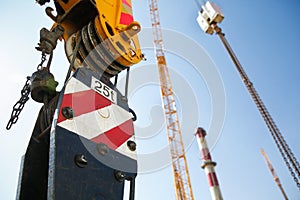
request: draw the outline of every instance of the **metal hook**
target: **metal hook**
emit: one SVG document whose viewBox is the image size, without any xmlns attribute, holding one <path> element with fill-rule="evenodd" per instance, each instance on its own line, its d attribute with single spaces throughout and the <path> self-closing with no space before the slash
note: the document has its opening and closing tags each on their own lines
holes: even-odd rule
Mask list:
<svg viewBox="0 0 300 200">
<path fill-rule="evenodd" d="M 57 16 L 54 16 L 52 12 L 54 11 L 54 9 L 50 7 L 47 7 L 45 10 L 46 14 L 54 21 L 57 22 Z"/>
</svg>

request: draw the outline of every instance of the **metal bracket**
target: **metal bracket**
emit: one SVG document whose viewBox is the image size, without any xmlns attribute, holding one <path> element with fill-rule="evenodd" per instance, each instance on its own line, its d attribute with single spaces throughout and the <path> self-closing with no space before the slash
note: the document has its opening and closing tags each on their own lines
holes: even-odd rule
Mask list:
<svg viewBox="0 0 300 200">
<path fill-rule="evenodd" d="M 51 31 L 47 30 L 46 28 L 42 28 L 40 31 L 40 43 L 38 43 L 38 47 L 35 48 L 39 51 L 45 52 L 47 54 L 51 54 L 56 47 L 57 43 L 57 41 L 62 35 L 64 31 L 63 27 L 62 27 L 59 25 L 58 25 Z"/>
</svg>

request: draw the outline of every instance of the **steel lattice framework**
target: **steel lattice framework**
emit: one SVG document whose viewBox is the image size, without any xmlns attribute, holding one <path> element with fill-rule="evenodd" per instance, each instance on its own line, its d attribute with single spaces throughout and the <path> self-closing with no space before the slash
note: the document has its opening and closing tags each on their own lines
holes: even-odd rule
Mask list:
<svg viewBox="0 0 300 200">
<path fill-rule="evenodd" d="M 273 167 L 270 160 L 267 155 L 265 151 L 263 150 L 265 149 L 261 149 L 261 152 L 265 160 L 270 171 L 272 175 L 274 180 L 279 188 L 285 200 L 288 200 L 288 198 L 283 188 L 278 176 L 277 175 L 274 168 Z"/>
<path fill-rule="evenodd" d="M 260 113 L 267 126 L 276 145 L 295 183 L 300 191 L 300 181 L 299 183 L 300 175 L 300 165 L 289 146 L 285 140 L 282 134 L 277 126 L 274 121 L 266 107 L 246 73 L 235 54 L 229 44 L 225 37 L 225 35 L 222 31 L 222 29 L 215 24 L 211 24 L 214 30 L 221 40 L 224 46 L 228 52 L 235 65 L 236 68 L 239 73 L 242 80 Z"/>
<path fill-rule="evenodd" d="M 157 0 L 148 0 L 149 4 L 151 19 L 155 50 L 157 62 L 159 73 L 162 101 L 164 108 L 166 126 L 169 143 L 172 162 L 173 171 L 174 175 L 174 182 L 176 193 L 176 199 L 179 200 L 194 199 L 191 184 L 185 152 L 179 123 L 171 81 L 166 61 L 164 54 L 162 34 L 160 23 Z"/>
</svg>

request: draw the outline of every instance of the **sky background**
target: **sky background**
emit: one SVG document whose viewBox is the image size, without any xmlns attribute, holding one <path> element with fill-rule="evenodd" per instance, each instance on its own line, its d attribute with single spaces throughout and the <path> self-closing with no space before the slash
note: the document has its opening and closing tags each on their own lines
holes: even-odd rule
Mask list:
<svg viewBox="0 0 300 200">
<path fill-rule="evenodd" d="M 211 36 L 203 33 L 196 21 L 199 9 L 195 1 L 171 1 L 165 0 L 158 2 L 162 27 L 181 34 L 202 47 L 213 62 L 222 80 L 226 98 L 220 100 L 220 104 L 225 103 L 226 109 L 224 125 L 211 150 L 213 160 L 217 162 L 216 171 L 224 199 L 236 200 L 241 199 L 247 200 L 284 199 L 274 181 L 260 152 L 261 147 L 265 149 L 290 200 L 300 200 L 300 194 L 285 165 L 266 126 L 241 80 L 232 62 L 222 44 L 216 35 Z M 218 0 L 214 1 L 223 11 L 225 18 L 220 25 L 233 49 L 296 157 L 300 160 L 300 122 L 300 86 L 299 82 L 300 68 L 299 52 L 300 48 L 298 13 L 300 9 L 300 3 L 296 1 L 257 1 Z M 2 26 L 0 52 L 1 58 L 1 80 L 2 89 L 0 109 L 0 156 L 2 160 L 0 168 L 0 199 L 15 199 L 21 157 L 25 152 L 38 112 L 41 105 L 31 100 L 26 104 L 18 122 L 8 132 L 5 128 L 14 104 L 20 97 L 20 92 L 25 82 L 25 77 L 32 74 L 40 61 L 40 53 L 34 49 L 39 39 L 39 30 L 43 27 L 51 27 L 52 23 L 44 12 L 44 8 L 37 5 L 34 1 L 11 1 L 5 0 L 0 3 L 1 7 L 0 20 Z M 172 72 L 179 74 L 179 78 L 174 76 L 174 88 L 181 124 L 187 135 L 192 134 L 195 127 L 190 121 L 197 119 L 197 125 L 208 129 L 211 123 L 212 113 L 211 95 L 204 77 L 197 77 L 185 59 L 187 53 L 196 54 L 195 49 L 190 49 L 182 55 L 177 56 L 166 54 L 167 63 Z M 136 200 L 161 199 L 175 199 L 172 169 L 168 164 L 166 167 L 154 169 L 150 172 L 138 174 L 136 185 Z M 129 103 L 138 115 L 137 130 L 144 131 L 146 127 L 161 118 L 160 97 L 158 83 L 154 80 L 153 84 L 146 85 L 138 91 L 132 93 Z M 197 144 L 193 139 L 187 149 L 187 158 L 193 191 L 196 200 L 210 199 L 209 189 L 204 171 L 201 168 L 201 160 Z M 138 152 L 155 154 L 156 149 L 164 148 L 167 143 L 164 127 L 159 127 L 156 137 L 138 137 Z M 68 66 L 63 49 L 63 43 L 59 43 L 55 51 L 51 69 L 61 87 Z M 151 27 L 147 0 L 133 0 L 134 16 L 144 29 Z M 147 60 L 134 67 L 137 71 L 139 67 L 148 66 L 156 67 L 153 50 L 144 49 Z M 181 87 L 180 79 L 185 79 L 194 93 L 183 99 Z M 196 116 L 185 115 L 186 110 L 190 109 L 193 105 L 199 110 Z M 184 107 L 185 102 L 196 98 L 197 104 Z M 129 86 L 134 86 L 134 75 Z M 181 43 L 178 39 L 173 43 Z"/>
</svg>

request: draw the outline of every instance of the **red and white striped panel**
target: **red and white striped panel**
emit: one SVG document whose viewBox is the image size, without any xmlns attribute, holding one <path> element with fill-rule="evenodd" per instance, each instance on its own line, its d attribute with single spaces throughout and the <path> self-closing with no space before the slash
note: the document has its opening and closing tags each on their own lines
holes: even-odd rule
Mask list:
<svg viewBox="0 0 300 200">
<path fill-rule="evenodd" d="M 107 98 L 84 84 L 75 78 L 73 76 L 67 84 L 62 102 L 57 124 L 59 126 L 88 139 L 96 143 L 104 143 L 110 148 L 124 155 L 136 160 L 136 154 L 129 150 L 127 146 L 127 141 L 134 141 L 134 131 L 132 117 L 133 117 L 131 113 L 114 103 L 113 103 Z M 61 111 L 64 107 L 68 107 L 72 108 L 74 117 L 71 119 L 67 119 L 63 116 Z M 92 80 L 96 80 L 93 77 Z"/>
<path fill-rule="evenodd" d="M 219 185 L 216 174 L 213 170 L 213 172 L 208 172 L 207 175 L 209 186 L 212 187 L 219 186 Z"/>
</svg>

